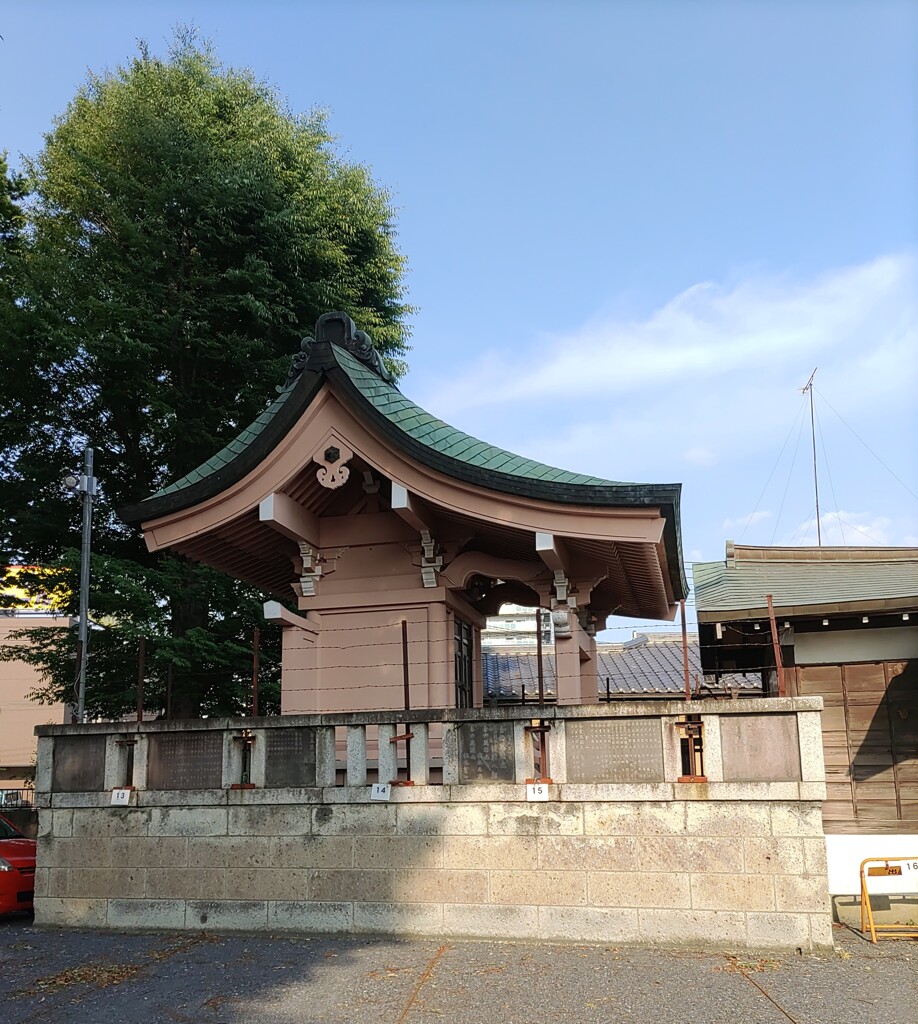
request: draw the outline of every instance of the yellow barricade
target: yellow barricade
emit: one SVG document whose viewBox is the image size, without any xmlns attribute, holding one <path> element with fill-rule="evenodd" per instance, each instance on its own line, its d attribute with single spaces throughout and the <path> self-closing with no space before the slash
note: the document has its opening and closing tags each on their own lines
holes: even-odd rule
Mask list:
<svg viewBox="0 0 918 1024">
<path fill-rule="evenodd" d="M 868 877 L 900 877 L 911 876 L 915 886 L 904 893 L 896 893 L 895 895 L 918 893 L 918 856 L 911 857 L 869 858 L 862 861 L 860 867 L 861 909 L 861 930 L 863 934 L 869 930 L 872 942 L 876 945 L 878 933 L 900 938 L 918 938 L 918 927 L 912 924 L 906 925 L 881 925 L 875 923 L 867 883 Z"/>
</svg>

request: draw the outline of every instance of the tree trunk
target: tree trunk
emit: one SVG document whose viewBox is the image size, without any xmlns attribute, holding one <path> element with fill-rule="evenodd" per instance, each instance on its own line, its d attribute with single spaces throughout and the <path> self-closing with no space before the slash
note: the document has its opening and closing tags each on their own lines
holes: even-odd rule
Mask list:
<svg viewBox="0 0 918 1024">
<path fill-rule="evenodd" d="M 183 589 L 170 597 L 170 630 L 173 637 L 184 637 L 192 628 L 207 629 L 209 625 L 209 607 L 206 599 L 196 594 L 195 568 L 191 562 L 187 562 Z M 207 672 L 203 665 L 195 666 L 193 657 L 190 667 L 173 666 L 170 718 L 200 718 L 202 701 L 205 694 Z"/>
</svg>

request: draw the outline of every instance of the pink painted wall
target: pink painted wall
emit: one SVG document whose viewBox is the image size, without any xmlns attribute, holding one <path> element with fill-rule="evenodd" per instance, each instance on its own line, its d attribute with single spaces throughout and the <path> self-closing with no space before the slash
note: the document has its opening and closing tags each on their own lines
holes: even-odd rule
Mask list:
<svg viewBox="0 0 918 1024">
<path fill-rule="evenodd" d="M 658 509 L 561 505 L 487 490 L 416 463 L 375 434 L 326 388 L 315 398 L 296 425 L 261 464 L 217 496 L 143 525 L 150 550 L 171 547 L 263 586 L 258 567 L 271 563 L 276 591 L 286 588 L 283 559 L 290 559 L 297 577 L 307 577 L 297 550 L 322 569 L 298 595 L 299 617 L 283 618 L 282 713 L 291 714 L 404 708 L 400 623 L 408 622 L 410 698 L 413 709 L 455 706 L 453 620 L 457 614 L 473 626 L 475 644 L 473 698 L 481 706 L 482 690 L 479 630 L 485 619 L 462 596 L 472 575 L 520 582 L 539 594 L 545 607 L 554 607 L 553 574 L 560 566 L 535 547 L 538 530 L 557 538 L 570 557 L 569 591 L 581 608 L 589 608 L 590 592 L 609 572 L 609 563 L 619 558 L 614 545 L 641 546 L 657 567 L 663 555 L 663 520 Z M 558 642 L 559 702 L 573 704 L 596 702 L 595 641 L 582 628 L 573 609 L 571 636 Z M 397 484 L 410 500 L 390 510 L 368 500 L 333 511 L 335 495 L 351 493 L 364 472 Z M 425 573 L 434 586 L 424 586 L 422 536 L 431 532 L 443 566 Z M 662 575 L 648 608 L 665 615 L 668 603 Z M 332 445 L 341 455 L 331 466 L 324 464 L 324 453 Z M 499 553 L 500 539 L 510 536 L 516 547 Z M 252 512 L 259 522 L 252 531 Z"/>
</svg>

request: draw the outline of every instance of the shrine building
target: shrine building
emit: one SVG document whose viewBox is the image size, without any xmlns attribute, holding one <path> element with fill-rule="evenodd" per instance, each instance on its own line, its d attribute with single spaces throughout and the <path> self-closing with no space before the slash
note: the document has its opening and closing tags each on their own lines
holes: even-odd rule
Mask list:
<svg viewBox="0 0 918 1024">
<path fill-rule="evenodd" d="M 121 514 L 127 523 L 141 524 L 149 550 L 167 549 L 220 570 L 276 596 L 264 606 L 266 617 L 283 628 L 282 713 L 403 709 L 407 693 L 412 709 L 482 706 L 481 630 L 487 617 L 508 602 L 551 610 L 555 638 L 557 699 L 560 704 L 594 703 L 598 692 L 595 634 L 611 615 L 671 620 L 686 592 L 679 524 L 680 486 L 616 482 L 553 468 L 477 440 L 427 413 L 402 394 L 363 332 L 344 313 L 327 313 L 318 320 L 314 339 L 306 339 L 278 396 L 250 426 L 204 464 Z"/>
</svg>

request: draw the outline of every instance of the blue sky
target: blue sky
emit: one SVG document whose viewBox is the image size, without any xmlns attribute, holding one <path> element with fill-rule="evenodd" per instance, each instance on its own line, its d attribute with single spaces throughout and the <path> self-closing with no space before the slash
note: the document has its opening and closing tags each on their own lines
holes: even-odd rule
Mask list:
<svg viewBox="0 0 918 1024">
<path fill-rule="evenodd" d="M 446 2 L 347 2 L 21 3 L 6 0 L 0 20 L 0 148 L 33 153 L 85 75 L 125 61 L 139 37 L 161 51 L 175 24 L 192 22 L 213 39 L 221 58 L 273 82 L 295 110 L 325 108 L 342 153 L 369 166 L 395 199 L 399 244 L 410 261 L 409 299 L 414 305 L 411 371 L 402 389 L 426 408 L 479 437 L 544 461 L 614 479 L 683 483 L 683 537 L 687 560 L 721 558 L 727 537 L 751 543 L 816 542 L 808 424 L 801 436 L 802 387 L 815 366 L 823 537 L 833 543 L 918 544 L 918 209 L 918 5 L 908 2 L 727 2 Z M 902 484 L 861 443 L 880 455 Z"/>
</svg>

